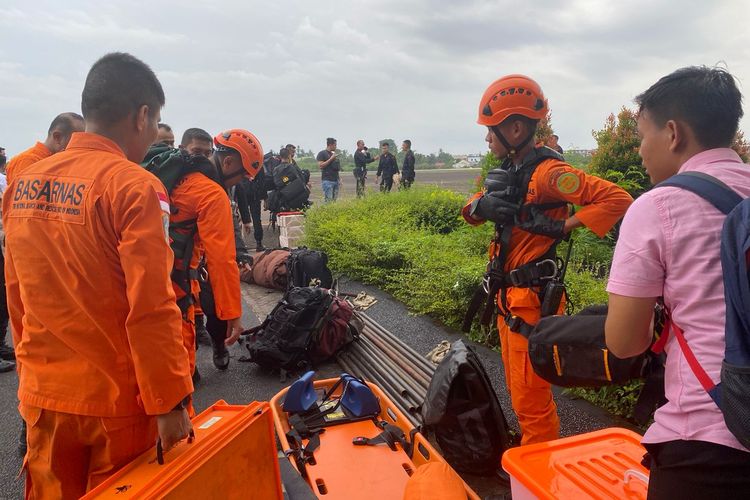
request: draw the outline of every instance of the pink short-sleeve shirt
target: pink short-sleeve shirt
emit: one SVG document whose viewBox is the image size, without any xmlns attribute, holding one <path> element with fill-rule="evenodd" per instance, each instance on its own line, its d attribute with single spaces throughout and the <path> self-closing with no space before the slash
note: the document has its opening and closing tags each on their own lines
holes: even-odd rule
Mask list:
<svg viewBox="0 0 750 500">
<path fill-rule="evenodd" d="M 631 297 L 663 297 L 675 323 L 684 330 L 687 341 L 700 363 L 714 382 L 718 382 L 724 353 L 725 304 L 720 257 L 720 233 L 725 216 L 712 205 L 696 194 L 675 187 L 666 187 L 651 190 L 635 200 L 625 215 L 616 247 L 607 289 L 611 293 Z M 688 365 L 674 337 L 670 337 L 666 347 L 665 391 L 668 402 L 656 411 L 654 423 L 644 435 L 644 443 L 657 443 L 678 440 L 700 440 L 746 450 L 726 427 L 721 412 L 702 387 Z M 684 163 L 679 172 L 693 171 L 703 172 L 719 179 L 744 197 L 750 197 L 750 169 L 733 150 L 721 148 L 701 152 Z"/>
</svg>

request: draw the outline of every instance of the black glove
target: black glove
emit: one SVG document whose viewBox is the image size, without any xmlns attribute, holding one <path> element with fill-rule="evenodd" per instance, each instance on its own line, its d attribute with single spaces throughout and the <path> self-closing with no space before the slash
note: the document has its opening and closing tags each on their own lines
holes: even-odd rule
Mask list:
<svg viewBox="0 0 750 500">
<path fill-rule="evenodd" d="M 529 232 L 546 236 L 557 239 L 563 239 L 566 235 L 564 231 L 565 221 L 548 217 L 543 211 L 534 207 L 530 207 L 527 219 L 516 226 L 519 228 Z"/>
<path fill-rule="evenodd" d="M 514 221 L 519 209 L 518 205 L 506 201 L 499 196 L 499 193 L 488 193 L 472 202 L 469 214 L 473 217 L 491 221 L 501 225 L 511 223 Z"/>
<path fill-rule="evenodd" d="M 247 253 L 243 252 L 238 252 L 236 255 L 236 260 L 238 264 L 238 265 L 242 265 L 247 264 L 251 266 L 253 265 L 253 260 L 254 262 L 253 256 Z"/>
</svg>

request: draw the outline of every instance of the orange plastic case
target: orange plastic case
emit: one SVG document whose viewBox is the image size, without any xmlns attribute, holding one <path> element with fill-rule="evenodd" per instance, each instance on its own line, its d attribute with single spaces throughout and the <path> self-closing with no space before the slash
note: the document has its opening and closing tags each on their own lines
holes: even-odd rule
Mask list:
<svg viewBox="0 0 750 500">
<path fill-rule="evenodd" d="M 223 401 L 219 401 L 192 420 L 196 437 L 193 443 L 182 442 L 165 454 L 165 465 L 158 465 L 155 448 L 146 452 L 82 498 L 87 499 L 223 499 L 283 499 L 272 417 L 268 403 L 254 402 L 246 406 L 228 405 Z"/>
<path fill-rule="evenodd" d="M 646 450 L 640 444 L 641 436 L 634 432 L 620 428 L 610 428 L 602 430 L 543 443 L 514 448 L 505 452 L 502 459 L 502 466 L 511 476 L 512 495 L 514 500 L 541 499 L 646 499 L 648 472 L 640 463 Z"/>
<path fill-rule="evenodd" d="M 382 431 L 370 420 L 328 426 L 320 436 L 320 446 L 314 452 L 315 464 L 306 465 L 307 480 L 316 495 L 322 499 L 365 500 L 402 499 L 409 476 L 421 465 L 430 462 L 447 463 L 420 433 L 413 434 L 415 450 L 411 460 L 403 451 L 395 452 L 383 445 L 373 446 L 356 446 L 352 444 L 353 438 L 362 436 L 372 438 Z M 409 436 L 413 426 L 376 385 L 367 382 L 379 400 L 381 409 L 380 419 L 400 427 Z M 284 389 L 272 398 L 271 405 L 276 430 L 283 450 L 288 450 L 290 446 L 285 434 L 291 429 L 282 406 L 288 389 Z M 330 389 L 338 379 L 313 381 L 315 389 Z M 479 500 L 475 492 L 464 482 L 468 499 Z M 340 387 L 333 395 L 340 395 Z M 295 461 L 291 459 L 292 465 L 297 468 Z"/>
</svg>

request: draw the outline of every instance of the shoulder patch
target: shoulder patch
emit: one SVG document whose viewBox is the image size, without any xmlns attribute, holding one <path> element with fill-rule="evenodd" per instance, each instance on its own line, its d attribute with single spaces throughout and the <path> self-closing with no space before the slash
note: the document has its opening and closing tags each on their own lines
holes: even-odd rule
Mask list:
<svg viewBox="0 0 750 500">
<path fill-rule="evenodd" d="M 560 193 L 567 194 L 571 194 L 577 191 L 580 187 L 581 182 L 579 177 L 575 173 L 571 172 L 564 172 L 558 176 L 555 182 L 555 186 Z"/>
<path fill-rule="evenodd" d="M 160 205 L 161 210 L 167 214 L 168 216 L 170 213 L 170 208 L 169 199 L 166 194 L 157 191 L 157 195 Z"/>
</svg>

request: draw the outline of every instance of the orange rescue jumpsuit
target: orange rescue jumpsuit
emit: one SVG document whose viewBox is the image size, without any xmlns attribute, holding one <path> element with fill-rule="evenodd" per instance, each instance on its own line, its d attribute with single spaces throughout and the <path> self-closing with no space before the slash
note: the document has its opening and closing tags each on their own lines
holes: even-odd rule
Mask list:
<svg viewBox="0 0 750 500">
<path fill-rule="evenodd" d="M 15 171 L 22 169 L 54 154 L 41 142 L 37 142 L 34 146 L 14 156 L 8 163 L 6 167 L 6 175 L 8 183 L 12 180 L 12 176 Z"/>
<path fill-rule="evenodd" d="M 156 436 L 156 415 L 167 413 L 193 390 L 186 353 L 181 338 L 181 321 L 170 279 L 173 257 L 167 238 L 169 210 L 162 184 L 141 167 L 127 160 L 117 144 L 97 134 L 74 133 L 67 150 L 16 172 L 3 199 L 3 220 L 6 233 L 6 269 L 8 303 L 18 364 L 20 411 L 28 426 L 27 481 L 26 498 L 77 498 L 154 444 Z"/>
<path fill-rule="evenodd" d="M 171 198 L 172 208 L 171 223 L 179 223 L 191 220 L 196 220 L 197 229 L 190 268 L 197 269 L 201 255 L 205 255 L 209 279 L 213 290 L 217 317 L 224 320 L 241 317 L 241 303 L 238 267 L 236 263 L 236 255 L 231 207 L 228 195 L 219 184 L 200 173 L 195 172 L 187 175 L 179 181 L 173 190 Z M 189 355 L 191 374 L 195 367 L 195 305 L 191 305 L 183 318 L 183 342 Z M 198 280 L 191 280 L 191 289 L 196 300 L 200 291 Z M 175 283 L 174 290 L 178 300 L 185 296 L 185 292 Z M 176 267 L 181 269 L 182 263 L 178 261 Z"/>
<path fill-rule="evenodd" d="M 539 204 L 565 201 L 582 207 L 576 212 L 576 217 L 587 227 L 600 237 L 604 236 L 624 214 L 632 200 L 628 193 L 613 183 L 587 174 L 559 160 L 547 159 L 540 163 L 531 177 L 525 204 Z M 498 325 L 506 382 L 513 408 L 518 418 L 522 434 L 521 445 L 557 439 L 559 436 L 559 420 L 549 383 L 537 376 L 530 364 L 527 338 L 510 330 L 503 317 L 498 317 Z M 545 255 L 555 240 L 549 237 L 528 232 L 514 227 L 511 234 L 508 253 L 504 268 L 508 272 Z M 541 314 L 541 306 L 538 287 L 526 288 L 506 288 L 506 302 L 509 312 L 530 325 L 538 324 Z M 470 203 L 483 193 L 477 193 L 469 201 L 462 211 L 463 218 L 471 225 L 479 225 L 486 221 L 469 216 Z M 547 216 L 557 219 L 566 219 L 568 212 L 567 206 L 546 211 Z M 498 256 L 499 246 L 493 243 L 490 248 L 490 259 Z"/>
</svg>

